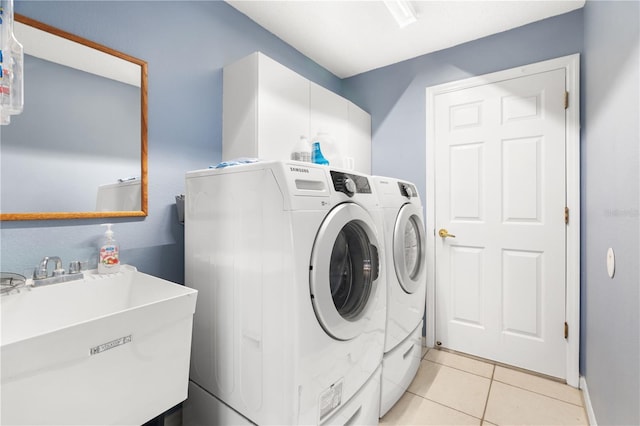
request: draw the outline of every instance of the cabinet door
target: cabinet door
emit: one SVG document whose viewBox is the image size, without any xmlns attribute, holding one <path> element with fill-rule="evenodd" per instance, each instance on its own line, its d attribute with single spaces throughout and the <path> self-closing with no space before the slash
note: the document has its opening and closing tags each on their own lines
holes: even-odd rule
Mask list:
<svg viewBox="0 0 640 426">
<path fill-rule="evenodd" d="M 353 167 L 353 170 L 367 174 L 371 174 L 371 116 L 366 112 L 354 104 L 350 102 L 348 104 L 348 142 L 343 153 L 344 158 L 345 168 Z"/>
<path fill-rule="evenodd" d="M 364 173 L 371 173 L 371 119 L 367 113 L 340 96 L 312 82 L 261 53 L 256 52 L 224 68 L 223 103 L 223 139 L 222 158 L 226 160 L 242 157 L 254 157 L 266 160 L 289 160 L 294 145 L 303 134 L 311 141 L 321 131 L 328 134 L 333 143 L 322 146 L 323 153 L 332 167 L 352 169 Z"/>
<path fill-rule="evenodd" d="M 241 157 L 258 157 L 258 152 L 256 135 L 257 129 L 257 89 L 258 55 L 253 54 L 224 67 L 223 74 L 223 131 L 222 158 L 223 162 Z"/>
<path fill-rule="evenodd" d="M 308 136 L 309 122 L 309 81 L 298 74 L 269 58 L 260 54 L 259 59 L 258 94 L 258 126 L 257 133 L 259 158 L 267 160 L 289 160 L 292 148 L 302 135 Z"/>
<path fill-rule="evenodd" d="M 309 135 L 311 143 L 319 132 L 324 132 L 328 134 L 333 141 L 332 146 L 320 144 L 324 156 L 328 159 L 331 166 L 340 168 L 344 168 L 343 153 L 348 142 L 348 101 L 340 96 L 317 84 L 310 82 L 309 93 L 310 91 L 310 133 Z"/>
</svg>

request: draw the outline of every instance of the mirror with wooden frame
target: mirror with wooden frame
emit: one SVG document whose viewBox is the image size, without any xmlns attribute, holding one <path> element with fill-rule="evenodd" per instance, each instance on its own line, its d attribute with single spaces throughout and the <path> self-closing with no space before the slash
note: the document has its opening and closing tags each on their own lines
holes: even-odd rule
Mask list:
<svg viewBox="0 0 640 426">
<path fill-rule="evenodd" d="M 14 34 L 24 48 L 24 109 L 21 115 L 11 116 L 11 123 L 0 128 L 1 220 L 34 220 L 147 216 L 147 62 L 21 15 L 15 14 Z"/>
</svg>

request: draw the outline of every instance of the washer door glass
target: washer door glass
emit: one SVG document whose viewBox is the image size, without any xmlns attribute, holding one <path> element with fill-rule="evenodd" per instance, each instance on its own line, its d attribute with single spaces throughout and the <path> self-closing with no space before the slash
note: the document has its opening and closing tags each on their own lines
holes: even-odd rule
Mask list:
<svg viewBox="0 0 640 426">
<path fill-rule="evenodd" d="M 316 237 L 310 264 L 310 284 L 311 298 L 317 318 L 325 331 L 334 338 L 348 341 L 364 331 L 370 318 L 369 311 L 375 308 L 378 295 L 379 262 L 377 233 L 371 216 L 361 207 L 353 203 L 345 203 L 334 208 L 326 217 Z"/>
<path fill-rule="evenodd" d="M 335 241 L 331 255 L 329 276 L 331 293 L 334 304 L 338 312 L 343 318 L 350 320 L 358 317 L 365 307 L 370 295 L 373 282 L 372 266 L 375 262 L 377 256 L 367 234 L 359 223 L 354 221 L 346 224 L 340 231 Z"/>
<path fill-rule="evenodd" d="M 423 284 L 425 272 L 425 238 L 423 221 L 421 212 L 419 208 L 412 204 L 405 204 L 400 210 L 395 225 L 393 239 L 393 246 L 394 264 L 398 281 L 405 292 L 409 293 L 413 293 Z"/>
</svg>

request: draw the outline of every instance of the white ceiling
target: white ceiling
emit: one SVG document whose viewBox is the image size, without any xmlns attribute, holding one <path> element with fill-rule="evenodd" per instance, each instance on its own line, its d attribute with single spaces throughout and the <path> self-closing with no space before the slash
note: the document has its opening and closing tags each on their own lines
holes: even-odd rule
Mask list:
<svg viewBox="0 0 640 426">
<path fill-rule="evenodd" d="M 419 0 L 410 2 L 418 16 L 417 21 L 401 29 L 389 12 L 383 1 L 347 0 L 226 0 L 229 4 L 272 33 L 339 77 L 344 78 L 504 31 L 583 7 L 586 0 Z"/>
</svg>

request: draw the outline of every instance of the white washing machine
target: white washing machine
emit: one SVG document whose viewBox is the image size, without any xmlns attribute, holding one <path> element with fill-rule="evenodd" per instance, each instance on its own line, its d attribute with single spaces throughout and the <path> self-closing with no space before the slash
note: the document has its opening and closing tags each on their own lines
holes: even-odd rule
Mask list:
<svg viewBox="0 0 640 426">
<path fill-rule="evenodd" d="M 244 419 L 255 424 L 318 424 L 347 422 L 363 424 L 377 424 L 379 409 L 379 384 L 375 384 L 383 354 L 386 311 L 385 263 L 382 247 L 382 215 L 370 177 L 301 162 L 260 162 L 251 164 L 189 172 L 186 177 L 185 223 L 186 285 L 200 291 L 194 322 L 189 398 L 185 404 L 185 423 L 213 425 Z"/>
<path fill-rule="evenodd" d="M 422 328 L 425 309 L 426 278 L 425 231 L 421 202 L 416 187 L 411 183 L 392 178 L 373 176 L 373 180 L 384 216 L 384 234 L 387 270 L 387 314 L 385 344 L 382 373 L 380 414 L 381 418 L 401 397 L 417 373 L 422 353 Z"/>
</svg>

